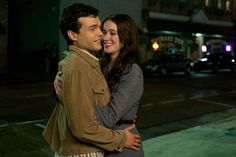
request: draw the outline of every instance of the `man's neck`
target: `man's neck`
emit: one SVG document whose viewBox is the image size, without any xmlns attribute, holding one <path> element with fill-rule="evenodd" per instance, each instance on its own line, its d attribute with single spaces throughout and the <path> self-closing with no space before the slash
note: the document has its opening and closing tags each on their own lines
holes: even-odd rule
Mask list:
<svg viewBox="0 0 236 157">
<path fill-rule="evenodd" d="M 96 59 L 97 59 L 99 58 L 95 57 L 94 53 L 93 53 L 89 51 L 78 47 L 78 49 L 79 49 L 84 52 L 88 54 L 92 57 Z"/>
</svg>

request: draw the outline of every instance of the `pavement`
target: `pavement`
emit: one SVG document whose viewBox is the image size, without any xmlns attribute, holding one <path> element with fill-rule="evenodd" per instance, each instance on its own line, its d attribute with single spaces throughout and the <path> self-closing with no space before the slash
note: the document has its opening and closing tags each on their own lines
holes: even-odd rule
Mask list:
<svg viewBox="0 0 236 157">
<path fill-rule="evenodd" d="M 176 122 L 142 130 L 140 130 L 144 145 L 145 157 L 216 157 L 236 157 L 236 148 L 235 150 L 236 142 L 236 109 L 230 109 L 223 112 L 215 113 L 187 120 Z M 42 119 L 37 121 L 30 121 L 22 123 L 17 123 L 9 125 L 0 125 L 0 157 L 53 157 L 53 153 L 48 145 L 42 137 L 42 130 L 47 120 Z M 191 121 L 196 121 L 197 119 L 202 121 L 204 124 L 181 130 L 160 135 L 150 138 L 152 134 L 155 134 L 161 130 L 166 130 L 173 128 L 178 128 L 181 126 L 191 125 Z M 219 120 L 209 122 L 214 116 L 220 117 Z"/>
<path fill-rule="evenodd" d="M 236 157 L 236 108 L 232 108 L 227 110 L 216 112 L 187 119 L 153 127 L 140 130 L 144 145 L 145 157 L 217 157 Z M 5 125 L 0 123 L 0 157 L 52 157 L 53 153 L 48 144 L 43 140 L 42 133 L 43 128 L 46 123 L 47 119 L 41 119 L 41 120 L 22 122 L 17 122 Z M 5 80 L 0 82 L 0 85 L 9 81 Z"/>
<path fill-rule="evenodd" d="M 201 117 L 207 121 L 208 120 L 216 116 L 225 116 L 228 118 L 220 118 L 216 121 L 207 123 L 190 128 L 174 132 L 167 134 L 144 140 L 145 157 L 206 157 L 236 157 L 236 113 L 236 109 L 232 109 L 219 113 L 215 113 Z M 151 128 L 148 130 L 144 130 L 142 136 L 145 136 L 145 134 L 150 134 L 147 132 L 152 132 L 158 129 L 158 125 L 156 128 Z M 182 124 L 178 122 L 180 126 Z M 177 123 L 174 125 L 178 125 Z"/>
</svg>

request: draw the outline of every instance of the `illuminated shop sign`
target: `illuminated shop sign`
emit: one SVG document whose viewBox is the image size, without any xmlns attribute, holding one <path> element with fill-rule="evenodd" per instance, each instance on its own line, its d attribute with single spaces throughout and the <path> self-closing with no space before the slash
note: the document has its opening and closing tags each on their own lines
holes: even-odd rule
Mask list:
<svg viewBox="0 0 236 157">
<path fill-rule="evenodd" d="M 161 43 L 162 42 L 173 42 L 171 43 L 182 45 L 183 43 L 183 39 L 180 38 L 175 36 L 158 36 L 157 38 L 153 38 L 152 41 L 153 42 L 157 41 L 157 42 Z"/>
<path fill-rule="evenodd" d="M 174 51 L 175 51 L 183 45 L 183 39 L 182 39 L 179 37 L 175 36 L 165 35 L 166 36 L 162 35 L 164 36 L 159 36 L 155 38 L 152 38 L 151 40 L 153 51 L 156 53 L 160 51 L 163 53 L 164 51 L 164 53 L 168 53 L 173 52 L 172 48 L 173 49 L 175 49 Z"/>
</svg>

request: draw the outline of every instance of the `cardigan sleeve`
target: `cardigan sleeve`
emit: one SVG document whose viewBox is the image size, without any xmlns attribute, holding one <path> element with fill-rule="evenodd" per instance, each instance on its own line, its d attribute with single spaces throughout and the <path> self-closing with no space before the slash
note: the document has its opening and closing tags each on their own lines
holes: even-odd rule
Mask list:
<svg viewBox="0 0 236 157">
<path fill-rule="evenodd" d="M 133 63 L 131 70 L 127 73 L 122 76 L 119 83 L 118 84 L 116 90 L 113 90 L 115 91 L 110 94 L 112 94 L 112 98 L 111 102 L 107 105 L 100 107 L 96 106 L 95 109 L 96 114 L 98 121 L 102 123 L 106 127 L 110 128 L 114 127 L 119 120 L 133 107 L 135 107 L 133 105 L 137 103 L 140 99 L 142 95 L 143 91 L 143 75 L 141 70 L 138 65 L 134 64 Z M 132 120 L 133 118 L 134 120 L 136 115 L 133 115 Z"/>
</svg>

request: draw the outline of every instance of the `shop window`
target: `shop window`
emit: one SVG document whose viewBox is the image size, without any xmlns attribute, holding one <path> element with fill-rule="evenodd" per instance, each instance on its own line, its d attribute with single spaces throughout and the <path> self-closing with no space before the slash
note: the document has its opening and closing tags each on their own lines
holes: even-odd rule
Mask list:
<svg viewBox="0 0 236 157">
<path fill-rule="evenodd" d="M 222 9 L 223 9 L 223 7 L 222 0 L 218 0 L 217 4 L 217 8 Z"/>
<path fill-rule="evenodd" d="M 209 0 L 205 0 L 205 6 L 208 7 L 209 7 Z"/>
<path fill-rule="evenodd" d="M 205 0 L 205 6 L 209 8 L 212 8 L 221 10 L 225 10 L 229 11 L 230 9 L 231 4 L 231 0 Z"/>
<path fill-rule="evenodd" d="M 226 10 L 228 11 L 232 10 L 230 8 L 231 4 L 230 6 L 230 0 L 227 0 L 225 6 L 226 6 Z"/>
<path fill-rule="evenodd" d="M 148 5 L 149 7 L 156 6 L 157 2 L 157 0 L 148 0 Z"/>
</svg>

